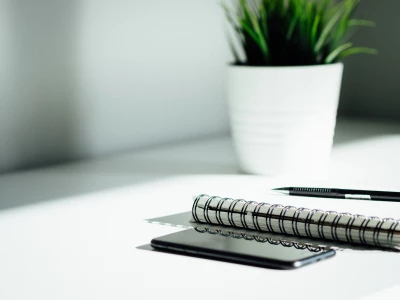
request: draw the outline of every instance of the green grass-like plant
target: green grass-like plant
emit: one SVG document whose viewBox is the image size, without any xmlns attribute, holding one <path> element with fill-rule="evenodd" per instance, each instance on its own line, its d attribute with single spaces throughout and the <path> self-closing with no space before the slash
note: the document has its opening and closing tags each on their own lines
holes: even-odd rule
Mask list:
<svg viewBox="0 0 400 300">
<path fill-rule="evenodd" d="M 328 64 L 335 63 L 347 56 L 361 53 L 376 54 L 377 50 L 365 47 L 355 47 L 349 41 L 356 28 L 363 26 L 373 27 L 375 23 L 365 20 L 352 18 L 354 11 L 362 0 L 235 0 L 228 3 L 223 1 L 223 6 L 228 20 L 235 32 L 245 58 L 241 59 L 238 49 L 233 40 L 229 38 L 229 43 L 235 60 L 234 64 L 239 65 L 264 66 L 290 66 Z"/>
</svg>

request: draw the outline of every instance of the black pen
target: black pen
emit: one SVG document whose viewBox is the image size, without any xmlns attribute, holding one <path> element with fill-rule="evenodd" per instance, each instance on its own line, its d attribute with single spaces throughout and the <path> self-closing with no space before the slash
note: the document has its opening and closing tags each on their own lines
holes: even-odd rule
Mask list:
<svg viewBox="0 0 400 300">
<path fill-rule="evenodd" d="M 362 200 L 383 201 L 387 201 L 400 202 L 400 192 L 382 191 L 361 190 L 347 189 L 325 188 L 294 187 L 284 187 L 280 188 L 271 189 L 275 192 L 293 196 L 319 197 L 328 198 L 338 198 L 345 199 Z"/>
</svg>

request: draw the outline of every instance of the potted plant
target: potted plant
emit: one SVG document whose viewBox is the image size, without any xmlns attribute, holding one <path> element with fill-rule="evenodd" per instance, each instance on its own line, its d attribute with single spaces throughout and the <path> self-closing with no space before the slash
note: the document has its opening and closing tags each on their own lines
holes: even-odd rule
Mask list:
<svg viewBox="0 0 400 300">
<path fill-rule="evenodd" d="M 356 47 L 349 41 L 355 28 L 362 26 L 373 26 L 373 22 L 351 18 L 360 0 L 343 0 L 339 1 L 321 0 L 238 0 L 224 4 L 226 16 L 235 34 L 236 39 L 228 38 L 235 61 L 228 68 L 228 90 L 231 130 L 241 170 L 248 173 L 273 175 L 298 173 L 316 175 L 324 173 L 328 164 L 332 145 L 343 70 L 342 59 L 347 56 L 360 53 L 375 54 L 376 50 L 363 47 Z"/>
</svg>

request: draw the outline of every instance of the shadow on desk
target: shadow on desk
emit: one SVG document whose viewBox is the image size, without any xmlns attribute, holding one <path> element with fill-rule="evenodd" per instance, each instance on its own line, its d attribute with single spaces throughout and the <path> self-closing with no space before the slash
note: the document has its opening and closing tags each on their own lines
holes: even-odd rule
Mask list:
<svg viewBox="0 0 400 300">
<path fill-rule="evenodd" d="M 44 202 L 63 199 L 69 197 L 155 181 L 178 175 L 233 174 L 238 174 L 229 137 L 224 137 L 179 144 L 125 154 L 96 160 L 79 162 L 70 164 L 7 174 L 0 176 L 0 210 L 7 209 Z"/>
<path fill-rule="evenodd" d="M 69 197 L 155 181 L 178 175 L 214 175 L 239 174 L 235 160 L 235 155 L 230 137 L 223 137 L 192 141 L 156 148 L 152 148 L 126 154 L 89 161 L 85 161 L 61 166 L 55 166 L 48 168 L 13 173 L 0 176 L 0 210 L 67 198 Z M 368 144 L 359 143 L 355 148 L 353 144 L 362 140 L 369 142 L 380 139 L 383 135 L 390 135 L 395 139 L 400 139 L 400 123 L 371 123 L 367 121 L 339 120 L 336 130 L 334 148 L 336 152 L 337 169 L 343 168 L 340 164 L 343 157 L 354 156 L 354 168 L 357 168 L 357 161 L 360 168 L 365 167 L 364 158 L 359 156 L 360 149 L 369 148 Z M 374 168 L 387 168 L 388 166 L 375 160 Z M 363 155 L 369 156 L 368 152 Z M 375 150 L 370 148 L 370 152 Z"/>
</svg>

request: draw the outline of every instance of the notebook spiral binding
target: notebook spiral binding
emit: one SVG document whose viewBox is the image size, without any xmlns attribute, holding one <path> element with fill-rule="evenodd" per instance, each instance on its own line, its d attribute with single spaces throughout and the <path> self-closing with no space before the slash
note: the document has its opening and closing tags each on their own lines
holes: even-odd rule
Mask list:
<svg viewBox="0 0 400 300">
<path fill-rule="evenodd" d="M 214 229 L 206 228 L 202 229 L 198 227 L 196 227 L 193 229 L 200 233 L 208 233 L 214 235 L 220 235 L 225 237 L 229 237 L 237 239 L 244 239 L 250 241 L 254 241 L 262 243 L 267 243 L 274 245 L 280 245 L 286 247 L 293 247 L 300 250 L 308 250 L 312 252 L 323 252 L 327 250 L 322 246 L 318 246 L 310 244 L 304 244 L 302 245 L 296 242 L 289 241 L 283 240 L 279 240 L 267 237 L 261 237 L 257 235 L 251 235 L 243 233 L 237 233 L 230 231 L 223 231 L 219 229 Z"/>
<path fill-rule="evenodd" d="M 195 198 L 192 208 L 192 216 L 195 222 L 237 227 L 254 230 L 293 235 L 312 238 L 318 238 L 351 243 L 391 248 L 400 248 L 400 220 L 395 220 L 391 218 L 366 217 L 362 215 L 355 215 L 348 213 L 340 213 L 333 211 L 325 211 L 317 209 L 299 208 L 277 204 L 261 203 L 239 199 L 226 198 L 201 194 Z"/>
</svg>

